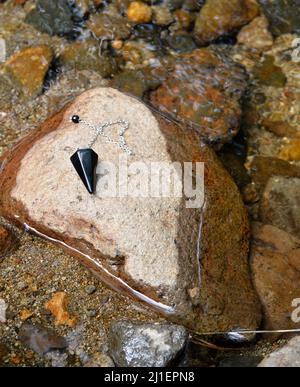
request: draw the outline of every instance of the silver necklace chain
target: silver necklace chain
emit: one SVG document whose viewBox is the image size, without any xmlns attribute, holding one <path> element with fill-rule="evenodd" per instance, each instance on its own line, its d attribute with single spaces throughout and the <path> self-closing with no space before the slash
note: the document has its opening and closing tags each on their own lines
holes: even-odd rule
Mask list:
<svg viewBox="0 0 300 387">
<path fill-rule="evenodd" d="M 122 119 L 119 119 L 115 121 L 111 121 L 105 122 L 98 126 L 92 124 L 84 119 L 80 119 L 80 123 L 94 130 L 96 133 L 94 137 L 90 143 L 89 142 L 88 148 L 92 148 L 98 139 L 99 135 L 105 138 L 107 143 L 111 143 L 116 145 L 124 152 L 129 155 L 133 154 L 132 150 L 128 146 L 125 138 L 125 134 L 129 127 L 129 122 Z M 105 133 L 105 129 L 117 125 L 121 125 L 121 128 L 119 132 L 119 139 L 118 142 Z"/>
</svg>

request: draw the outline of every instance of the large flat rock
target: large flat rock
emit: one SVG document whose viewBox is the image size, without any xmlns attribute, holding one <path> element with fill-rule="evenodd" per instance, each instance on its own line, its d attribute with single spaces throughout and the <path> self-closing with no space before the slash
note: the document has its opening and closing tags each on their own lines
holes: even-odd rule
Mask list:
<svg viewBox="0 0 300 387">
<path fill-rule="evenodd" d="M 12 150 L 2 156 L 0 180 L 0 213 L 10 220 L 60 244 L 81 261 L 111 287 L 135 297 L 148 304 L 174 321 L 196 331 L 226 330 L 235 327 L 255 329 L 260 322 L 260 307 L 250 281 L 248 263 L 248 218 L 237 188 L 214 154 L 207 146 L 200 144 L 197 135 L 163 118 L 136 99 L 109 88 L 97 88 L 84 93 L 60 112 L 27 136 Z M 101 194 L 101 176 L 98 180 L 96 195 L 88 194 L 70 162 L 70 157 L 77 149 L 86 147 L 93 136 L 93 131 L 69 121 L 72 114 L 78 114 L 93 123 L 115 120 L 121 117 L 130 122 L 130 128 L 126 135 L 126 140 L 135 153 L 128 162 L 172 162 L 197 161 L 205 163 L 205 205 L 201 208 L 187 209 L 185 198 L 176 197 L 162 198 L 131 197 L 103 198 Z M 106 143 L 100 137 L 94 147 L 101 160 L 110 161 L 118 165 L 120 151 L 115 145 Z M 136 176 L 130 175 L 129 184 L 134 183 Z"/>
</svg>

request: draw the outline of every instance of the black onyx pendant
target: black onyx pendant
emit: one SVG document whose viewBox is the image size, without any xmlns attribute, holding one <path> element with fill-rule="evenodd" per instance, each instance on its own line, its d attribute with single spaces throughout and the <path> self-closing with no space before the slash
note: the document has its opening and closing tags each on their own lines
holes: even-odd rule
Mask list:
<svg viewBox="0 0 300 387">
<path fill-rule="evenodd" d="M 98 160 L 98 155 L 91 149 L 80 149 L 71 157 L 71 161 L 74 167 L 81 179 L 90 194 L 94 194 L 96 189 L 96 171 Z"/>
</svg>

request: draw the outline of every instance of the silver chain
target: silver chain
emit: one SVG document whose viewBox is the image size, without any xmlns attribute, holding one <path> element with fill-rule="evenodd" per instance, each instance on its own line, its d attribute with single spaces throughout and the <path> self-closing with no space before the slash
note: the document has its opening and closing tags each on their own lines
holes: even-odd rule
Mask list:
<svg viewBox="0 0 300 387">
<path fill-rule="evenodd" d="M 129 155 L 133 154 L 132 150 L 128 146 L 126 140 L 124 136 L 126 132 L 129 128 L 129 122 L 121 119 L 114 121 L 105 122 L 99 126 L 94 125 L 85 120 L 80 119 L 80 123 L 94 130 L 96 133 L 92 141 L 89 143 L 88 148 L 92 148 L 96 142 L 99 136 L 105 138 L 107 143 L 111 143 L 116 145 L 124 152 Z M 117 125 L 121 125 L 121 129 L 119 132 L 119 140 L 117 141 L 113 139 L 105 133 L 105 129 Z"/>
</svg>

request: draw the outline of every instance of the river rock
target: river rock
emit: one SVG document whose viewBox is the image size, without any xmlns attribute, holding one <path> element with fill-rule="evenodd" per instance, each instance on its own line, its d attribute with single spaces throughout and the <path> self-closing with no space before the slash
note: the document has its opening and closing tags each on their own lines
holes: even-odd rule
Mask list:
<svg viewBox="0 0 300 387">
<path fill-rule="evenodd" d="M 6 345 L 2 342 L 0 342 L 0 366 L 2 367 L 4 364 L 5 357 L 9 354 L 9 350 Z"/>
<path fill-rule="evenodd" d="M 264 312 L 264 328 L 273 330 L 294 329 L 299 328 L 299 323 L 293 321 L 292 317 L 297 305 L 293 305 L 294 300 L 299 299 L 300 283 L 300 240 L 285 232 L 277 228 L 270 225 L 264 225 L 256 222 L 253 227 L 253 242 L 251 254 L 251 265 L 254 284 L 263 306 Z"/>
<path fill-rule="evenodd" d="M 277 350 L 272 353 L 261 362 L 258 366 L 260 368 L 278 368 L 276 367 L 284 368 L 289 367 L 300 368 L 300 335 L 292 339 L 285 345 L 281 348 Z"/>
<path fill-rule="evenodd" d="M 187 341 L 188 335 L 185 329 L 180 326 L 164 324 L 143 324 L 133 323 L 129 321 L 120 321 L 113 324 L 110 331 L 109 342 L 110 353 L 118 367 L 165 367 L 169 365 L 183 349 Z"/>
<path fill-rule="evenodd" d="M 258 15 L 259 9 L 258 5 L 255 0 L 207 0 L 201 10 L 197 18 L 194 31 L 197 39 L 200 44 L 206 44 L 217 39 L 218 38 L 223 35 L 229 34 L 242 27 L 251 21 Z"/>
<path fill-rule="evenodd" d="M 248 48 L 252 49 L 253 48 L 262 51 L 269 49 L 273 44 L 273 38 L 271 34 L 268 29 L 268 21 L 265 16 L 259 16 L 253 20 L 250 24 L 242 28 L 242 29 L 238 35 L 237 39 L 239 44 L 242 44 Z"/>
<path fill-rule="evenodd" d="M 22 344 L 28 347 L 33 350 L 40 355 L 43 355 L 50 351 L 54 349 L 65 349 L 67 346 L 67 342 L 63 337 L 59 336 L 52 330 L 45 328 L 38 324 L 34 325 L 29 323 L 24 323 L 21 327 L 19 331 L 18 337 Z"/>
<path fill-rule="evenodd" d="M 6 300 L 0 299 L 0 323 L 6 323 L 6 317 L 7 305 L 5 301 Z"/>
<path fill-rule="evenodd" d="M 215 155 L 206 145 L 200 143 L 197 135 L 167 120 L 136 99 L 111 88 L 97 88 L 83 93 L 61 111 L 32 132 L 12 150 L 2 156 L 0 207 L 2 215 L 21 226 L 26 224 L 29 230 L 59 243 L 72 254 L 77 257 L 110 286 L 145 302 L 174 321 L 196 330 L 227 330 L 233 327 L 256 328 L 260 320 L 260 308 L 249 278 L 247 255 L 248 251 L 248 217 L 236 186 Z M 126 139 L 134 154 L 129 160 L 129 165 L 133 162 L 182 162 L 188 160 L 206 162 L 205 206 L 201 208 L 187 208 L 186 199 L 179 197 L 160 198 L 152 197 L 104 197 L 101 193 L 104 186 L 99 177 L 95 196 L 88 194 L 69 159 L 78 148 L 86 147 L 94 135 L 94 131 L 72 123 L 69 117 L 77 113 L 92 123 L 115 120 L 121 117 L 130 123 L 130 128 L 126 134 Z M 100 137 L 94 147 L 101 160 L 108 160 L 118 166 L 120 151 L 114 144 L 106 144 Z M 129 184 L 138 184 L 134 173 L 129 178 Z M 201 201 L 201 186 L 198 185 L 198 192 Z M 100 164 L 99 174 L 104 174 Z"/>
<path fill-rule="evenodd" d="M 126 18 L 121 16 L 118 14 L 100 13 L 102 14 L 95 14 L 91 15 L 91 16 L 87 22 L 88 27 L 97 39 L 98 38 L 104 40 L 126 39 L 130 36 L 132 28 L 131 22 Z"/>
<path fill-rule="evenodd" d="M 269 181 L 263 194 L 260 211 L 260 216 L 263 222 L 271 224 L 281 229 L 293 234 L 298 238 L 300 235 L 300 178 L 292 178 L 280 176 L 274 176 Z"/>
<path fill-rule="evenodd" d="M 5 227 L 0 225 L 0 260 L 11 250 L 16 241 L 16 239 L 12 232 L 8 229 Z"/>
<path fill-rule="evenodd" d="M 75 24 L 73 20 L 73 15 L 70 7 L 67 0 L 54 0 L 50 1 L 46 0 L 38 0 L 34 8 L 30 11 L 26 17 L 25 21 L 35 27 L 39 31 L 47 33 L 52 36 L 55 35 L 64 36 L 68 36 L 72 37 L 75 29 Z"/>
<path fill-rule="evenodd" d="M 78 71 L 90 70 L 94 71 L 98 73 L 103 77 L 107 77 L 111 76 L 116 72 L 117 66 L 114 59 L 111 55 L 101 54 L 99 44 L 95 44 L 96 40 L 87 40 L 83 42 L 76 42 L 69 45 L 63 49 L 59 57 L 60 64 L 64 66 L 66 70 L 75 69 Z"/>
<path fill-rule="evenodd" d="M 300 0 L 289 0 L 288 2 L 285 0 L 258 0 L 262 8 L 270 23 L 270 28 L 272 33 L 276 36 L 283 34 L 296 32 L 294 33 L 300 33 Z"/>
<path fill-rule="evenodd" d="M 241 113 L 240 100 L 247 86 L 247 76 L 242 66 L 235 63 L 224 53 L 219 51 L 215 48 L 204 48 L 193 51 L 193 53 L 182 55 L 175 65 L 175 67 L 165 82 L 155 91 L 151 94 L 151 103 L 155 106 L 175 119 L 184 122 L 197 130 L 200 136 L 212 143 L 223 144 L 230 141 L 237 133 L 239 129 Z"/>
<path fill-rule="evenodd" d="M 45 77 L 53 60 L 53 52 L 48 46 L 39 46 L 37 47 L 29 47 L 18 52 L 8 59 L 8 60 L 5 64 L 5 70 L 12 78 L 17 87 L 20 89 L 25 96 L 35 97 L 42 92 Z"/>
</svg>

